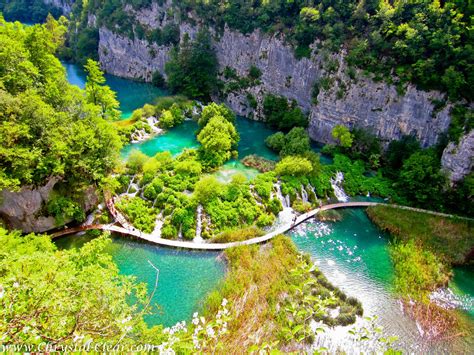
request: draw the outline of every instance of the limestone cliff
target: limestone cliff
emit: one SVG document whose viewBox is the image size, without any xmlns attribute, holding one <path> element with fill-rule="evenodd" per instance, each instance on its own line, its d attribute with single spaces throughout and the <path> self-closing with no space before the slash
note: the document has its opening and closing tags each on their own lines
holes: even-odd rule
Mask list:
<svg viewBox="0 0 474 355">
<path fill-rule="evenodd" d="M 251 65 L 257 66 L 262 71 L 261 84 L 241 91 L 229 93 L 223 100 L 238 114 L 260 119 L 263 97 L 268 93 L 278 94 L 294 100 L 310 115 L 309 132 L 313 139 L 322 142 L 331 142 L 331 129 L 338 124 L 365 127 L 386 141 L 397 139 L 406 134 L 416 135 L 424 147 L 430 146 L 436 143 L 440 134 L 446 131 L 450 122 L 450 104 L 439 110 L 435 110 L 434 100 L 443 101 L 444 95 L 438 92 L 427 92 L 419 90 L 413 86 L 408 86 L 403 94 L 398 92 L 395 86 L 379 81 L 375 81 L 359 72 L 349 76 L 344 51 L 334 54 L 322 52 L 314 45 L 312 58 L 295 59 L 293 50 L 281 35 L 269 35 L 256 31 L 247 35 L 226 28 L 223 32 L 215 35 L 215 46 L 221 70 L 228 66 L 235 69 L 239 76 L 246 76 Z M 165 64 L 169 57 L 169 47 L 155 45 L 144 40 L 124 38 L 105 28 L 100 28 L 99 54 L 101 63 L 107 72 L 120 76 L 150 81 L 153 72 L 157 70 L 163 73 Z M 127 9 L 139 22 L 151 28 L 161 27 L 165 24 L 177 20 L 168 15 L 171 1 L 167 1 L 161 7 L 154 3 L 149 9 L 142 9 L 138 12 L 129 7 Z M 331 78 L 329 88 L 320 89 L 316 101 L 312 96 L 314 84 L 325 78 Z M 181 38 L 187 32 L 192 38 L 197 30 L 196 24 L 180 23 Z M 247 97 L 249 93 L 256 99 L 258 104 L 256 109 L 250 108 Z M 329 62 L 337 64 L 331 70 L 326 67 Z M 469 156 L 470 152 L 463 152 L 460 156 Z M 464 145 L 458 149 L 465 149 Z"/>
<path fill-rule="evenodd" d="M 38 233 L 44 232 L 58 227 L 54 217 L 45 215 L 45 207 L 50 198 L 51 193 L 60 179 L 56 177 L 52 177 L 45 185 L 36 188 L 25 186 L 19 191 L 15 192 L 4 190 L 0 191 L 0 219 L 6 223 L 9 229 L 17 229 L 27 233 L 33 232 Z M 85 211 L 89 211 L 97 205 L 98 201 L 94 188 L 92 187 L 84 192 L 83 196 L 82 207 Z"/>
<path fill-rule="evenodd" d="M 448 174 L 452 182 L 457 182 L 461 180 L 473 170 L 474 162 L 474 130 L 471 130 L 469 133 L 462 137 L 457 145 L 452 142 L 448 144 L 443 153 L 441 161 L 444 169 Z"/>
<path fill-rule="evenodd" d="M 71 13 L 75 0 L 43 0 L 45 4 L 53 5 L 54 6 L 61 9 L 62 10 L 64 15 Z"/>
</svg>

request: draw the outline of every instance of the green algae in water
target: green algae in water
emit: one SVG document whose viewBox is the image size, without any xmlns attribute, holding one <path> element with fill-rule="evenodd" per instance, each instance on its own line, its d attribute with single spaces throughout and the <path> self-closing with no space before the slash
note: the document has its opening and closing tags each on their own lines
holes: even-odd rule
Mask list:
<svg viewBox="0 0 474 355">
<path fill-rule="evenodd" d="M 107 251 L 111 254 L 121 274 L 135 276 L 138 282 L 143 282 L 147 284 L 149 295 L 152 291 L 155 283 L 156 273 L 149 261 L 160 270 L 158 287 L 152 300 L 153 314 L 145 316 L 146 322 L 151 326 L 159 324 L 166 326 L 171 326 L 180 321 L 191 319 L 193 312 L 199 311 L 209 292 L 216 288 L 225 275 L 225 264 L 218 259 L 218 253 L 214 252 L 190 251 L 160 247 L 149 243 L 138 241 L 125 237 L 113 237 L 112 242 Z M 87 235 L 81 236 L 70 236 L 58 239 L 54 242 L 62 249 L 77 248 L 94 238 Z M 156 304 L 162 308 L 157 309 Z"/>
<path fill-rule="evenodd" d="M 148 83 L 140 82 L 122 78 L 113 75 L 105 74 L 106 84 L 110 86 L 111 89 L 117 93 L 117 98 L 120 103 L 120 109 L 122 112 L 122 119 L 129 118 L 134 110 L 140 108 L 147 103 L 153 103 L 157 97 L 169 95 L 166 91 L 158 88 Z M 62 62 L 63 65 L 66 70 L 68 81 L 72 84 L 81 88 L 85 88 L 86 78 L 86 74 L 82 68 L 75 64 Z"/>
</svg>

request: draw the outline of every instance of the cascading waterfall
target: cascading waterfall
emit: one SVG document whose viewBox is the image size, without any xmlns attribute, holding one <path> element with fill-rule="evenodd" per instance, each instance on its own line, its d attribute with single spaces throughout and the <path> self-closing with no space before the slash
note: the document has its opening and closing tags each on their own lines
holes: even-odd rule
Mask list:
<svg viewBox="0 0 474 355">
<path fill-rule="evenodd" d="M 342 172 L 337 172 L 335 178 L 331 178 L 330 181 L 332 187 L 335 195 L 338 201 L 343 202 L 347 202 L 349 199 L 348 195 L 345 192 L 341 185 L 344 179 L 344 176 Z"/>
<path fill-rule="evenodd" d="M 304 186 L 305 185 L 301 185 L 301 196 L 303 203 L 308 203 L 308 194 Z"/>
<path fill-rule="evenodd" d="M 283 197 L 281 190 L 281 186 L 279 180 L 274 186 L 276 190 L 276 195 L 278 199 L 279 199 L 282 204 L 283 207 L 289 207 L 289 204 L 287 204 L 287 201 L 285 197 Z"/>
<path fill-rule="evenodd" d="M 315 200 L 318 200 L 317 193 L 316 195 L 315 188 L 310 184 L 309 183 L 307 187 L 308 189 L 314 196 Z"/>
<path fill-rule="evenodd" d="M 197 213 L 196 220 L 196 232 L 195 237 L 193 240 L 194 242 L 199 243 L 203 242 L 203 238 L 201 237 L 202 231 L 202 212 L 203 208 L 201 204 L 199 204 L 196 212 Z"/>
<path fill-rule="evenodd" d="M 285 203 L 286 203 L 285 207 L 291 208 L 291 202 L 289 194 L 288 193 L 285 197 Z"/>
</svg>

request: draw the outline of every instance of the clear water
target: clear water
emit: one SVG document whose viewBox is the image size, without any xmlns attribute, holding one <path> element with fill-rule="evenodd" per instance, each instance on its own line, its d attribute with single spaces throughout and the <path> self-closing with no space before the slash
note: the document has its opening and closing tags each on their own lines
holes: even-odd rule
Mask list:
<svg viewBox="0 0 474 355">
<path fill-rule="evenodd" d="M 323 222 L 311 221 L 296 228 L 290 235 L 300 250 L 309 253 L 315 260 L 321 270 L 332 283 L 339 287 L 349 295 L 357 298 L 362 302 L 366 316 L 378 316 L 377 322 L 384 327 L 386 334 L 399 336 L 400 342 L 399 346 L 408 351 L 447 351 L 452 344 L 428 344 L 420 337 L 414 322 L 403 314 L 401 307 L 392 292 L 392 284 L 394 273 L 388 250 L 388 238 L 368 218 L 363 209 L 347 209 L 339 211 L 344 218 L 338 222 Z M 472 270 L 456 269 L 453 289 L 455 293 L 464 292 L 473 296 Z M 463 349 L 468 348 L 467 340 L 456 340 L 455 345 Z"/>
<path fill-rule="evenodd" d="M 173 155 L 177 155 L 187 148 L 195 148 L 199 146 L 195 136 L 195 132 L 198 127 L 196 122 L 192 121 L 186 121 L 180 125 L 169 130 L 164 134 L 156 136 L 148 140 L 137 143 L 126 145 L 122 150 L 122 156 L 125 160 L 132 150 L 136 149 L 144 153 L 149 156 L 153 156 L 159 152 L 169 151 Z"/>
<path fill-rule="evenodd" d="M 110 86 L 112 90 L 117 93 L 117 98 L 120 103 L 120 109 L 122 112 L 122 119 L 129 118 L 135 109 L 140 108 L 147 103 L 153 103 L 157 97 L 169 95 L 166 91 L 158 88 L 148 83 L 134 81 L 107 74 L 105 74 L 106 84 Z M 63 62 L 63 65 L 66 70 L 68 80 L 71 84 L 76 85 L 81 88 L 85 88 L 86 74 L 82 68 L 75 64 Z"/>
<path fill-rule="evenodd" d="M 167 326 L 173 325 L 179 321 L 191 319 L 192 313 L 200 309 L 207 294 L 216 288 L 225 275 L 225 263 L 218 258 L 219 254 L 215 252 L 200 252 L 165 248 L 124 237 L 113 237 L 111 245 L 107 251 L 111 254 L 121 274 L 135 276 L 138 282 L 143 282 L 147 284 L 150 295 L 155 283 L 156 273 L 149 261 L 160 270 L 158 287 L 152 300 L 152 313 L 144 318 L 150 326 L 160 324 Z M 85 236 L 68 236 L 55 241 L 59 248 L 65 249 L 81 247 L 85 243 L 91 240 L 91 237 Z"/>
</svg>

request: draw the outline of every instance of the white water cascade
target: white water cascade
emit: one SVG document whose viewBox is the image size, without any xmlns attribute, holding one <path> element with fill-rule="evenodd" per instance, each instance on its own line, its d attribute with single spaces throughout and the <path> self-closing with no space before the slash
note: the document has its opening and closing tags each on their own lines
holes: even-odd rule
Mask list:
<svg viewBox="0 0 474 355">
<path fill-rule="evenodd" d="M 304 186 L 305 185 L 301 185 L 301 196 L 303 203 L 308 203 L 308 194 Z"/>
<path fill-rule="evenodd" d="M 202 212 L 203 208 L 202 205 L 199 204 L 197 208 L 196 225 L 196 232 L 195 237 L 193 240 L 193 242 L 197 243 L 201 243 L 203 242 L 203 238 L 201 237 L 202 229 Z"/>
<path fill-rule="evenodd" d="M 280 182 L 278 181 L 274 186 L 276 190 L 276 195 L 278 199 L 279 199 L 282 204 L 283 207 L 289 207 L 289 205 L 287 202 L 286 198 L 282 195 Z"/>
<path fill-rule="evenodd" d="M 345 192 L 341 185 L 344 179 L 344 176 L 342 172 L 337 172 L 335 178 L 331 178 L 330 181 L 332 187 L 334 191 L 334 193 L 338 201 L 343 202 L 347 202 L 349 199 L 348 195 Z"/>
</svg>

